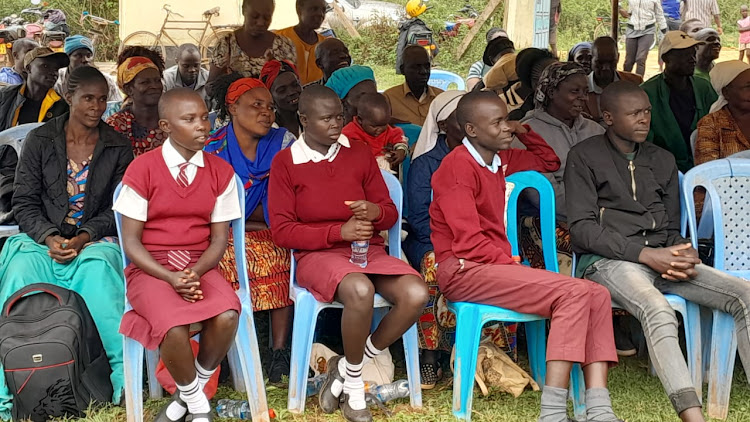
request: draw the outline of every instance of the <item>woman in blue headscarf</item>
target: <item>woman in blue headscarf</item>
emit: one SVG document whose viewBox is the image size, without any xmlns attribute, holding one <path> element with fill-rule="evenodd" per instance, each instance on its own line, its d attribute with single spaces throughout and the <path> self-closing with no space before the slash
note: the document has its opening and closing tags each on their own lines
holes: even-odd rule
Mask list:
<svg viewBox="0 0 750 422">
<path fill-rule="evenodd" d="M 230 123 L 217 131 L 207 141 L 204 150 L 229 162 L 243 182 L 245 193 L 246 232 L 245 237 L 247 264 L 254 311 L 271 310 L 272 360 L 267 372 L 272 383 L 280 383 L 282 375 L 289 375 L 290 358 L 286 343 L 291 327 L 293 305 L 289 297 L 290 251 L 274 245 L 268 223 L 267 197 L 271 163 L 275 155 L 294 141 L 294 136 L 284 128 L 272 128 L 275 118 L 275 108 L 271 94 L 259 79 L 245 78 L 236 73 L 219 78 L 214 84 L 214 101 L 221 105 L 218 118 L 223 120 L 228 116 Z M 234 240 L 230 239 L 226 252 L 219 266 L 221 272 L 237 289 L 239 285 L 235 263 Z"/>
<path fill-rule="evenodd" d="M 567 62 L 574 62 L 579 64 L 585 68 L 587 74 L 591 72 L 592 68 L 592 44 L 589 42 L 580 42 L 573 47 L 569 52 Z"/>
</svg>

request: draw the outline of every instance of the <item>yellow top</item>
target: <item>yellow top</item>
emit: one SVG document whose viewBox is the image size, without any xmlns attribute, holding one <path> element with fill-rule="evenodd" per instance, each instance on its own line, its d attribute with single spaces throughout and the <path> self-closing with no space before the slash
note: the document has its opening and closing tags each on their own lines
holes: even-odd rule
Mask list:
<svg viewBox="0 0 750 422">
<path fill-rule="evenodd" d="M 55 103 L 62 99 L 52 87 L 47 93 L 45 97 L 42 101 L 40 108 L 37 122 L 44 122 L 46 118 L 50 118 L 51 116 L 46 116 L 47 112 L 52 106 Z M 21 106 L 15 111 L 11 126 L 15 126 L 18 124 L 18 120 L 21 108 Z M 21 88 L 19 92 L 22 96 L 26 89 L 26 83 Z"/>
<path fill-rule="evenodd" d="M 287 37 L 295 45 L 297 58 L 297 66 L 300 78 L 300 81 L 303 86 L 311 82 L 319 80 L 323 78 L 323 72 L 316 64 L 315 49 L 318 43 L 322 42 L 326 38 L 317 33 L 317 42 L 312 45 L 306 43 L 298 36 L 293 27 L 288 27 L 273 32 L 279 35 Z"/>
</svg>

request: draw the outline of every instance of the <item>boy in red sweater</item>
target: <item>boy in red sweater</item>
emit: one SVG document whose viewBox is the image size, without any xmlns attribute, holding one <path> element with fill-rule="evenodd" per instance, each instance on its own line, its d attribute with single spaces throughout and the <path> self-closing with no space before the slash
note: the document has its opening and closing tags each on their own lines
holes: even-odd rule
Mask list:
<svg viewBox="0 0 750 422">
<path fill-rule="evenodd" d="M 570 373 L 574 361 L 582 364 L 586 381 L 587 422 L 619 421 L 612 411 L 607 385 L 608 366 L 617 361 L 612 329 L 610 293 L 594 283 L 524 266 L 514 263 L 504 224 L 506 175 L 525 170 L 552 172 L 559 168 L 560 162 L 554 151 L 539 135 L 517 122 L 507 120 L 507 106 L 492 92 L 471 92 L 459 100 L 457 118 L 466 135 L 463 144 L 447 155 L 432 179 L 434 197 L 430 208 L 432 239 L 438 264 L 437 277 L 440 289 L 449 300 L 474 302 L 507 308 L 518 312 L 541 315 L 551 320 L 547 351 L 547 374 L 542 396 L 540 422 L 568 422 L 566 406 Z M 527 150 L 509 149 L 514 135 L 526 146 Z"/>
<path fill-rule="evenodd" d="M 391 171 L 399 166 L 404 160 L 407 154 L 408 146 L 403 130 L 389 125 L 391 118 L 391 109 L 385 97 L 377 92 L 363 95 L 359 101 L 357 113 L 352 122 L 343 127 L 342 133 L 351 140 L 361 141 L 368 145 L 380 168 L 386 170 Z"/>
</svg>

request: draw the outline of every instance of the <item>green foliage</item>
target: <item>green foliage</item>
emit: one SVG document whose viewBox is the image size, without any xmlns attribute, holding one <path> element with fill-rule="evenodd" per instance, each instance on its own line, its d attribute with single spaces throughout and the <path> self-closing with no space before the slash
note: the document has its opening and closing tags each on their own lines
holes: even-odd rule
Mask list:
<svg viewBox="0 0 750 422">
<path fill-rule="evenodd" d="M 61 9 L 66 15 L 71 34 L 81 34 L 89 36 L 88 31 L 90 27 L 88 21 L 83 28 L 79 21 L 83 11 L 87 11 L 91 14 L 111 20 L 117 19 L 119 14 L 119 0 L 47 0 L 46 8 Z M 106 32 L 107 39 L 100 38 L 99 42 L 96 48 L 96 60 L 101 61 L 114 60 L 119 46 L 118 29 L 116 25 L 109 25 Z M 25 8 L 34 7 L 29 0 L 1 0 L 0 5 L 0 18 L 14 13 L 18 14 Z M 33 19 L 34 15 L 26 15 L 26 19 Z"/>
</svg>

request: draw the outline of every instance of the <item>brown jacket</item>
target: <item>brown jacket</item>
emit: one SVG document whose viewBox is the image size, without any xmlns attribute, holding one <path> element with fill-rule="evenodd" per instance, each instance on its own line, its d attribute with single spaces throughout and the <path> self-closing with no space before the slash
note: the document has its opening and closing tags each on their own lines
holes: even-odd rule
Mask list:
<svg viewBox="0 0 750 422">
<path fill-rule="evenodd" d="M 725 107 L 715 112 L 708 114 L 698 122 L 696 142 L 694 148 L 694 158 L 695 166 L 706 162 L 727 157 L 738 152 L 746 150 L 750 150 L 750 141 L 743 133 L 738 126 L 728 109 Z"/>
<path fill-rule="evenodd" d="M 589 82 L 589 93 L 587 101 L 584 108 L 584 113 L 591 119 L 598 123 L 602 123 L 601 113 L 599 107 L 599 98 L 601 94 L 592 91 L 591 80 Z M 643 82 L 643 78 L 639 75 L 627 72 L 617 71 L 618 76 L 620 80 L 631 82 L 639 85 Z"/>
</svg>

